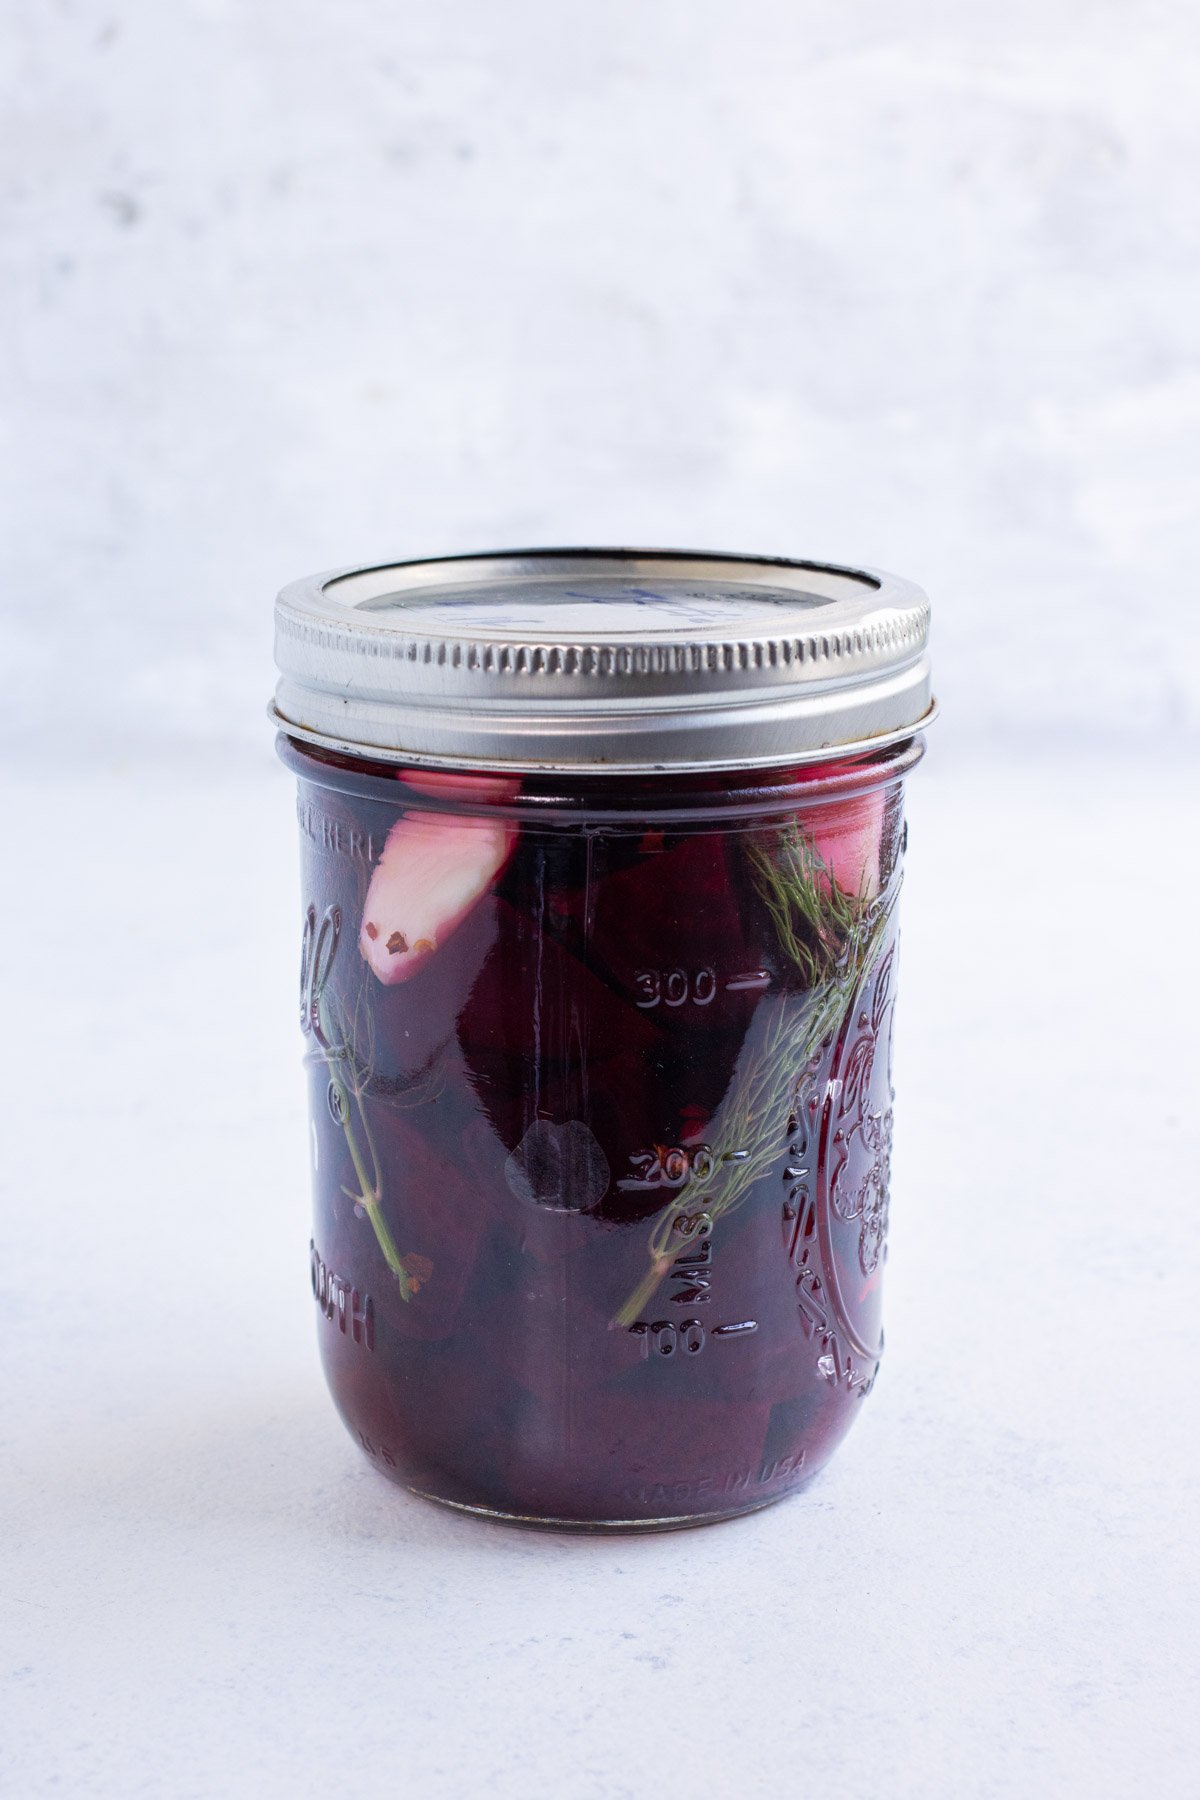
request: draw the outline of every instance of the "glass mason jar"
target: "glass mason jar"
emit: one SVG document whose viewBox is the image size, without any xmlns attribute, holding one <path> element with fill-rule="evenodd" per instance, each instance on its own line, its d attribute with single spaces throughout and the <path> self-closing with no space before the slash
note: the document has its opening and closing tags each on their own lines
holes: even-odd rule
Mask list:
<svg viewBox="0 0 1200 1800">
<path fill-rule="evenodd" d="M 580 1528 L 653 1528 L 711 1521 L 767 1504 L 809 1481 L 848 1430 L 878 1371 L 893 1118 L 892 1039 L 903 784 L 930 712 L 927 603 L 917 589 L 875 573 L 707 554 L 536 551 L 348 572 L 286 588 L 277 605 L 280 751 L 297 776 L 302 865 L 300 1024 L 307 1039 L 315 1211 L 310 1264 L 323 1361 L 335 1400 L 354 1438 L 381 1471 L 429 1498 L 513 1521 Z"/>
</svg>

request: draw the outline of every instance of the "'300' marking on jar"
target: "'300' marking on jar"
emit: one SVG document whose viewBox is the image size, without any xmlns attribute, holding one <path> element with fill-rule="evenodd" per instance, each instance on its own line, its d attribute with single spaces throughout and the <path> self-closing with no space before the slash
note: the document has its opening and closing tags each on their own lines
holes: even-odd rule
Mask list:
<svg viewBox="0 0 1200 1800">
<path fill-rule="evenodd" d="M 696 969 L 676 968 L 636 970 L 633 978 L 638 991 L 637 1006 L 645 1011 L 662 1005 L 673 1009 L 689 1004 L 701 1007 L 709 1006 L 722 988 L 727 992 L 762 990 L 770 985 L 770 973 L 759 968 L 737 973 L 722 980 L 710 965 Z"/>
<path fill-rule="evenodd" d="M 716 971 L 709 967 L 691 971 L 682 968 L 641 970 L 635 971 L 634 980 L 639 992 L 638 1007 L 647 1010 L 663 1004 L 674 1009 L 689 1002 L 699 1006 L 710 1005 L 719 990 Z"/>
</svg>

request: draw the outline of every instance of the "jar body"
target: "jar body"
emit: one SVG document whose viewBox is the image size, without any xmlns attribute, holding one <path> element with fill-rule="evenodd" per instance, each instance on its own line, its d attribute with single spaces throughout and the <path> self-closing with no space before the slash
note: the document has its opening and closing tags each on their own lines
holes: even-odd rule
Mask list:
<svg viewBox="0 0 1200 1800">
<path fill-rule="evenodd" d="M 388 1475 L 433 1499 L 519 1521 L 590 1528 L 684 1525 L 755 1508 L 801 1486 L 831 1455 L 875 1381 L 882 1345 L 879 1309 L 892 1129 L 891 1044 L 904 773 L 920 753 L 918 739 L 874 757 L 771 773 L 640 777 L 464 775 L 363 762 L 281 741 L 282 754 L 298 774 L 303 876 L 301 1019 L 308 1046 L 315 1204 L 311 1265 L 323 1361 L 336 1404 L 363 1451 Z"/>
</svg>

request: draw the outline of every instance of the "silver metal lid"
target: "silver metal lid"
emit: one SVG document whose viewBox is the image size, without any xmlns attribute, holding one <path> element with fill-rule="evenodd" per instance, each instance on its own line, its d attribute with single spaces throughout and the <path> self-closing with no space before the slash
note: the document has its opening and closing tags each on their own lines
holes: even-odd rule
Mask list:
<svg viewBox="0 0 1200 1800">
<path fill-rule="evenodd" d="M 931 717 L 927 600 L 918 587 L 879 572 L 776 559 L 675 551 L 573 549 L 522 551 L 448 558 L 334 572 L 286 586 L 276 603 L 276 661 L 281 671 L 272 716 L 292 737 L 373 757 L 523 770 L 634 771 L 752 767 L 822 759 L 850 747 L 882 746 L 910 735 Z"/>
</svg>

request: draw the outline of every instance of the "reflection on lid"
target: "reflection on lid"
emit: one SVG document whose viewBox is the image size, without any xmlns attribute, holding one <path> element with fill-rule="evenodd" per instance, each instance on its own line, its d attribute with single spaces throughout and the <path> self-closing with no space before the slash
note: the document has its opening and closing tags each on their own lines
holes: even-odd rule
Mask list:
<svg viewBox="0 0 1200 1800">
<path fill-rule="evenodd" d="M 747 583 L 664 579 L 654 583 L 575 575 L 568 586 L 525 578 L 483 584 L 456 583 L 440 588 L 392 592 L 360 601 L 355 610 L 375 612 L 403 609 L 407 623 L 443 630 L 458 623 L 517 634 L 622 633 L 695 628 L 778 631 L 781 607 L 798 613 L 835 603 L 832 597 L 802 590 Z"/>
</svg>

